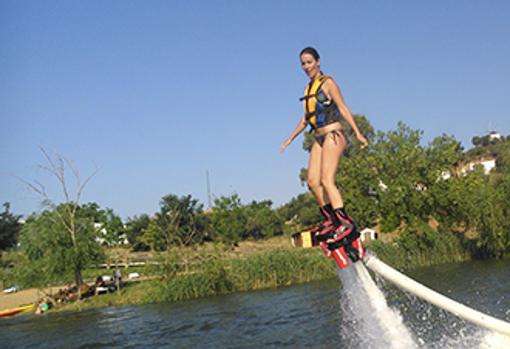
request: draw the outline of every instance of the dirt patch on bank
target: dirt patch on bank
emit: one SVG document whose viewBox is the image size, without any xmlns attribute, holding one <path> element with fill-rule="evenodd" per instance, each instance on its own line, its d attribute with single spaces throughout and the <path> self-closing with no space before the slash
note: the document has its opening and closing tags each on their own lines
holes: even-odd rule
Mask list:
<svg viewBox="0 0 510 349">
<path fill-rule="evenodd" d="M 35 288 L 24 290 L 19 291 L 14 293 L 6 294 L 0 294 L 0 311 L 24 305 L 33 304 L 39 300 L 47 295 L 56 293 L 62 286 L 60 287 L 55 287 L 40 289 Z"/>
</svg>

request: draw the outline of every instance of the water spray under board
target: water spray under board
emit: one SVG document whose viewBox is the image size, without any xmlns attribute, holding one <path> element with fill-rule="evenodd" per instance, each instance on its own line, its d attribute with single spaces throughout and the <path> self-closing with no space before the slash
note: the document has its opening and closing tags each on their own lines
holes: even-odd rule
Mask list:
<svg viewBox="0 0 510 349">
<path fill-rule="evenodd" d="M 463 304 L 453 300 L 419 283 L 396 270 L 386 264 L 373 255 L 367 254 L 363 260 L 366 266 L 374 272 L 393 283 L 399 287 L 436 306 L 452 313 L 457 316 L 487 329 L 495 331 L 505 335 L 510 336 L 510 323 L 496 318 L 471 308 Z"/>
</svg>

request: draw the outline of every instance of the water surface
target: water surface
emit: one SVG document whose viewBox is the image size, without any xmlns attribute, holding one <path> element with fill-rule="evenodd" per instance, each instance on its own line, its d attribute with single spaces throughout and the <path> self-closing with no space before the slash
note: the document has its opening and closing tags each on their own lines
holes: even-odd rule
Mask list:
<svg viewBox="0 0 510 349">
<path fill-rule="evenodd" d="M 342 290 L 338 278 L 325 281 L 276 289 L 227 295 L 176 303 L 115 307 L 68 313 L 52 313 L 41 316 L 29 315 L 0 320 L 0 335 L 2 347 L 9 348 L 258 348 L 353 348 L 353 343 L 347 328 L 352 332 L 361 331 L 346 313 Z M 490 261 L 456 264 L 413 270 L 408 275 L 436 290 L 486 313 L 510 321 L 510 261 Z M 388 302 L 402 317 L 404 325 L 409 329 L 414 339 L 422 348 L 468 348 L 480 346 L 486 333 L 482 330 L 413 297 L 380 280 L 376 280 Z"/>
</svg>

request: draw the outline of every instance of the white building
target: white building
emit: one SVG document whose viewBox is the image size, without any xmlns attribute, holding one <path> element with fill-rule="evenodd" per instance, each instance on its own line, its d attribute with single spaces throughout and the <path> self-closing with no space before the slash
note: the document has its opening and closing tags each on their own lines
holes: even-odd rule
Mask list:
<svg viewBox="0 0 510 349">
<path fill-rule="evenodd" d="M 378 238 L 377 233 L 373 229 L 369 228 L 364 228 L 360 233 L 360 237 L 363 242 L 376 240 Z"/>
<path fill-rule="evenodd" d="M 489 136 L 489 140 L 491 141 L 496 140 L 501 140 L 501 135 L 495 131 L 491 131 L 488 136 Z"/>
<path fill-rule="evenodd" d="M 95 222 L 94 225 L 95 230 L 97 231 L 97 235 L 95 239 L 100 245 L 109 245 L 109 244 L 105 238 L 103 237 L 107 235 L 107 230 L 103 227 L 101 223 Z M 118 236 L 118 241 L 114 242 L 113 246 L 114 245 L 129 245 L 129 242 L 125 233 Z"/>
<path fill-rule="evenodd" d="M 460 173 L 464 174 L 470 171 L 473 171 L 476 165 L 482 165 L 484 169 L 484 173 L 487 174 L 493 169 L 496 167 L 496 159 L 492 158 L 488 158 L 490 159 L 483 159 L 475 160 L 470 162 L 466 165 L 461 168 Z"/>
</svg>

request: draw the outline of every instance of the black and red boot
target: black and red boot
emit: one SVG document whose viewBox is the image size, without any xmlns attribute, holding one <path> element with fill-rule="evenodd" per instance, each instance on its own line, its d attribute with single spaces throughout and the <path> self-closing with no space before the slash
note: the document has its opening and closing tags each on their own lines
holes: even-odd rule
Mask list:
<svg viewBox="0 0 510 349">
<path fill-rule="evenodd" d="M 360 234 L 356 225 L 354 221 L 350 215 L 349 216 L 343 207 L 334 210 L 334 217 L 336 228 L 333 233 L 333 237 L 334 238 L 330 239 L 335 241 L 328 241 L 328 248 L 331 250 L 335 249 L 343 245 L 346 245 L 358 238 Z"/>
<path fill-rule="evenodd" d="M 330 203 L 326 205 L 321 207 L 320 206 L 320 211 L 323 216 L 325 220 L 318 226 L 314 233 L 314 237 L 316 241 L 321 242 L 325 242 L 333 238 L 335 227 L 336 229 L 336 221 L 334 217 L 334 212 L 333 208 Z"/>
<path fill-rule="evenodd" d="M 363 259 L 365 254 L 364 247 L 361 241 L 359 231 L 351 216 L 348 215 L 344 208 L 341 208 L 334 210 L 334 219 L 336 227 L 333 234 L 333 239 L 328 240 L 325 244 L 321 245 L 323 248 L 323 252 L 329 257 L 335 259 L 335 260 L 340 268 L 345 268 L 350 265 L 350 261 L 354 263 L 361 259 Z"/>
</svg>

